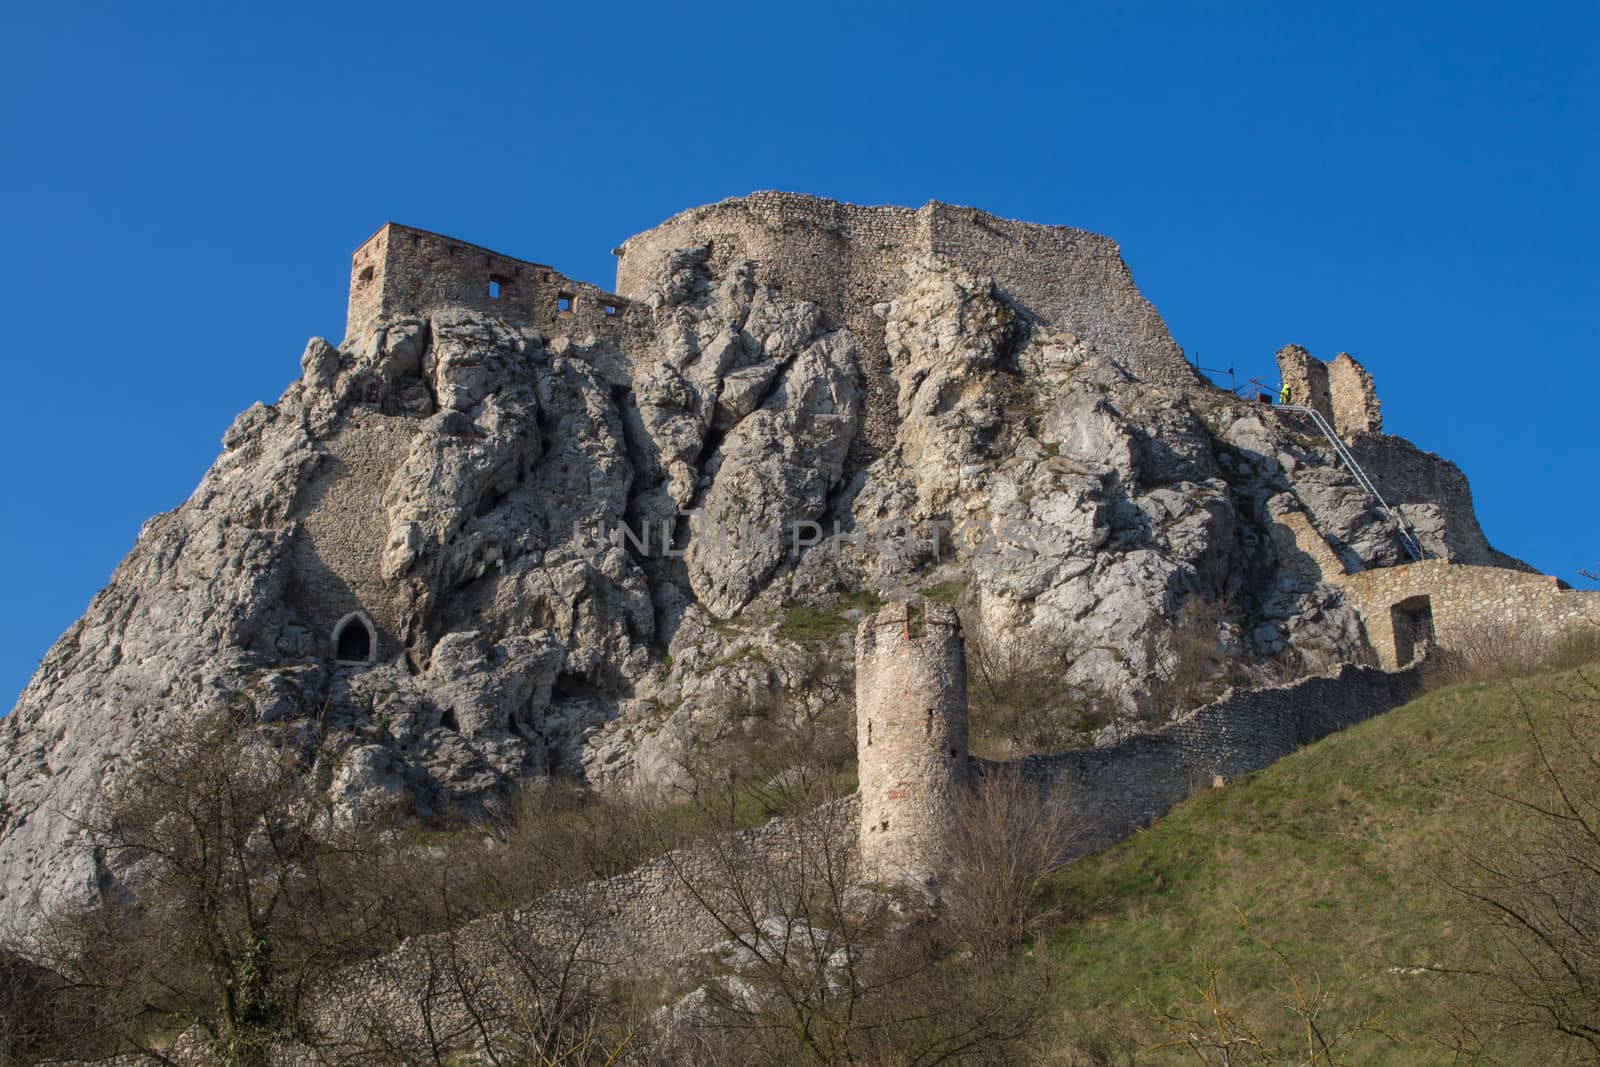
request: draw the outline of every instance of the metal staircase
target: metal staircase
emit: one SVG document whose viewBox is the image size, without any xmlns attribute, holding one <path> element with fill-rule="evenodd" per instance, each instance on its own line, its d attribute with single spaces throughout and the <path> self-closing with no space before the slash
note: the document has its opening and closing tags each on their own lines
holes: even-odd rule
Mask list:
<svg viewBox="0 0 1600 1067">
<path fill-rule="evenodd" d="M 1401 508 L 1389 505 L 1370 480 L 1326 418 L 1318 411 L 1310 407 L 1299 405 L 1278 405 L 1279 410 L 1307 415 L 1333 448 L 1337 456 L 1351 473 L 1360 487 L 1376 502 L 1381 512 L 1388 515 L 1397 525 L 1403 547 L 1414 562 L 1427 558 L 1414 529 Z"/>
</svg>

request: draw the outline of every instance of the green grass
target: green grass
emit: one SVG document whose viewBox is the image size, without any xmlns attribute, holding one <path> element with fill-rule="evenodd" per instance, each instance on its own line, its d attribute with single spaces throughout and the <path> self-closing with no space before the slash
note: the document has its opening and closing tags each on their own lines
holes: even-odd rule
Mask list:
<svg viewBox="0 0 1600 1067">
<path fill-rule="evenodd" d="M 967 584 L 963 579 L 938 583 L 924 587 L 919 590 L 920 595 L 930 601 L 951 605 L 957 603 Z"/>
<path fill-rule="evenodd" d="M 1219 969 L 1222 999 L 1261 1033 L 1294 1048 L 1293 1018 L 1281 1005 L 1290 985 L 1262 938 L 1278 945 L 1306 982 L 1319 978 L 1330 995 L 1322 1025 L 1335 1029 L 1378 1013 L 1403 1045 L 1363 1037 L 1350 1062 L 1365 1064 L 1447 1063 L 1453 1011 L 1473 1011 L 1478 990 L 1464 979 L 1399 968 L 1459 966 L 1473 962 L 1475 930 L 1460 900 L 1442 885 L 1438 873 L 1460 861 L 1457 849 L 1479 837 L 1487 819 L 1505 819 L 1506 804 L 1490 794 L 1527 795 L 1540 781 L 1528 732 L 1509 685 L 1522 694 L 1536 723 L 1547 723 L 1561 703 L 1556 675 L 1445 689 L 1317 743 L 1252 776 L 1197 794 L 1147 830 L 1107 852 L 1073 864 L 1052 878 L 1049 897 L 1062 916 L 1048 933 L 1048 951 L 1056 981 L 1044 1046 L 1058 1050 L 1093 1020 L 1104 1020 L 1149 1044 L 1162 1036 L 1151 1012 L 1169 1010 L 1207 961 Z M 1498 1050 L 1511 1063 L 1554 1061 L 1554 1046 L 1539 1049 L 1525 1034 Z M 1198 1062 L 1175 1050 L 1141 1052 L 1140 1064 Z"/>
<path fill-rule="evenodd" d="M 791 640 L 804 641 L 830 640 L 852 630 L 856 623 L 845 617 L 845 612 L 855 610 L 873 612 L 884 604 L 880 595 L 868 590 L 863 590 L 841 596 L 833 608 L 824 610 L 799 602 L 791 602 L 785 606 L 785 615 L 780 627 L 781 635 Z"/>
</svg>

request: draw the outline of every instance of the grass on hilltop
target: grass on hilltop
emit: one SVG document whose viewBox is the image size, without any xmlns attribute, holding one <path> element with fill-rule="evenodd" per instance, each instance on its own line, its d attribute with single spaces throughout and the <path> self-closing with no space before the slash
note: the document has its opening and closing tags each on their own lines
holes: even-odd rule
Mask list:
<svg viewBox="0 0 1600 1067">
<path fill-rule="evenodd" d="M 1214 972 L 1216 1001 L 1267 1043 L 1305 1052 L 1304 1024 L 1286 1005 L 1293 988 L 1275 948 L 1294 969 L 1308 996 L 1326 993 L 1318 1024 L 1327 1034 L 1366 1023 L 1374 1030 L 1354 1035 L 1345 1062 L 1376 1065 L 1451 1062 L 1458 1017 L 1483 1021 L 1482 986 L 1451 972 L 1482 961 L 1482 930 L 1461 898 L 1445 887 L 1440 874 L 1459 870 L 1464 852 L 1485 847 L 1486 827 L 1518 817 L 1503 796 L 1536 796 L 1544 784 L 1523 708 L 1542 734 L 1559 723 L 1569 673 L 1446 688 L 1313 745 L 1252 776 L 1196 794 L 1141 834 L 1102 854 L 1079 861 L 1053 876 L 1049 895 L 1059 914 L 1044 945 L 1055 978 L 1041 1059 L 1058 1064 L 1203 1062 L 1191 1050 L 1158 1047 L 1186 1029 L 1161 1017 L 1180 1014 L 1185 1000 L 1195 1018 L 1213 1018 L 1200 990 Z M 1552 1036 L 1520 1032 L 1490 1042 L 1499 1063 L 1557 1062 L 1574 1051 Z"/>
</svg>

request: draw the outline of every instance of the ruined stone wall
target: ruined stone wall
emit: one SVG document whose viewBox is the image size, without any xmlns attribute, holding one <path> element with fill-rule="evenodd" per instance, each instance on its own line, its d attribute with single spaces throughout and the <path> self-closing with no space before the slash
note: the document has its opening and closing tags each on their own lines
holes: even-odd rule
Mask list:
<svg viewBox="0 0 1600 1067">
<path fill-rule="evenodd" d="M 1341 353 L 1326 367 L 1332 422 L 1340 436 L 1348 440 L 1359 434 L 1380 432 L 1382 423 L 1379 402 L 1373 380 L 1360 363 L 1347 353 Z"/>
<path fill-rule="evenodd" d="M 1431 617 L 1432 643 L 1445 650 L 1467 648 L 1498 629 L 1556 639 L 1576 627 L 1600 625 L 1600 592 L 1571 590 L 1551 576 L 1432 559 L 1406 565 L 1365 571 L 1333 578 L 1362 614 L 1369 641 L 1384 666 L 1395 667 L 1408 651 L 1423 652 L 1415 634 L 1405 633 L 1406 617 L 1425 612 Z"/>
<path fill-rule="evenodd" d="M 1335 672 L 1276 687 L 1233 692 L 1153 734 L 1135 736 L 1110 746 L 1028 758 L 997 766 L 1018 766 L 1025 779 L 1048 791 L 1060 791 L 1085 819 L 1087 834 L 1073 849 L 1077 855 L 1108 847 L 1149 823 L 1197 789 L 1261 769 L 1305 745 L 1411 700 L 1420 687 L 1415 669 L 1396 673 L 1345 664 Z"/>
<path fill-rule="evenodd" d="M 933 882 L 945 868 L 947 833 L 962 791 L 968 787 L 968 731 L 965 660 L 958 615 L 946 605 L 897 603 L 862 621 L 857 633 L 856 704 L 862 862 L 869 878 Z"/>
<path fill-rule="evenodd" d="M 409 585 L 382 578 L 381 559 L 390 533 L 383 498 L 390 480 L 407 458 L 415 420 L 372 412 L 362 419 L 348 423 L 324 443 L 325 454 L 313 478 L 297 496 L 294 513 L 299 522 L 290 550 L 291 569 L 285 601 L 314 629 L 320 656 L 338 621 L 351 612 L 366 611 L 378 628 L 374 659 L 390 659 L 401 652 L 405 637 L 403 630 L 409 611 Z"/>
<path fill-rule="evenodd" d="M 1567 589 L 1557 578 L 1528 571 L 1434 559 L 1349 573 L 1304 513 L 1292 512 L 1276 517 L 1272 531 L 1281 564 L 1311 579 L 1339 587 L 1361 616 L 1367 639 L 1380 663 L 1393 670 L 1431 646 L 1446 650 L 1469 650 L 1499 629 L 1554 640 L 1578 626 L 1600 625 L 1600 593 Z M 1419 624 L 1431 633 L 1416 633 Z"/>
<path fill-rule="evenodd" d="M 346 332 L 347 340 L 356 339 L 382 321 L 407 316 L 423 317 L 433 309 L 450 306 L 470 308 L 512 321 L 573 334 L 592 329 L 603 334 L 616 328 L 613 321 L 627 312 L 627 301 L 592 286 L 571 280 L 547 266 L 518 259 L 437 234 L 388 223 L 353 254 Z"/>
<path fill-rule="evenodd" d="M 1375 433 L 1347 437 L 1347 447 L 1387 502 L 1404 509 L 1428 554 L 1462 563 L 1510 568 L 1530 572 L 1528 564 L 1493 549 L 1476 518 L 1470 486 L 1464 473 L 1452 461 L 1420 449 L 1404 438 Z"/>
<path fill-rule="evenodd" d="M 1294 511 L 1276 517 L 1270 530 L 1277 551 L 1279 566 L 1292 571 L 1313 582 L 1332 581 L 1344 573 L 1344 566 L 1338 556 L 1313 526 L 1305 513 Z"/>
<path fill-rule="evenodd" d="M 424 1003 L 435 1034 L 474 1038 L 451 967 L 459 963 L 477 977 L 466 984 L 483 992 L 516 986 L 484 979 L 495 972 L 514 977 L 519 955 L 537 950 L 562 955 L 580 944 L 585 963 L 616 975 L 660 972 L 729 939 L 717 915 L 742 921 L 744 905 L 762 906 L 763 894 L 795 885 L 794 876 L 824 877 L 817 865 L 827 861 L 840 885 L 903 877 L 905 866 L 883 864 L 884 857 L 931 854 L 923 843 L 949 830 L 948 806 L 977 772 L 1013 767 L 1047 794 L 1058 791 L 1085 816 L 1089 832 L 1073 847 L 1076 855 L 1108 847 L 1146 825 L 1199 788 L 1256 771 L 1304 746 L 1410 700 L 1420 687 L 1416 668 L 1395 672 L 1351 666 L 1284 686 L 1233 692 L 1153 734 L 1134 736 L 1117 744 L 996 764 L 966 756 L 966 701 L 949 699 L 964 692 L 960 640 L 953 613 L 936 605 L 931 626 L 915 627 L 905 605 L 896 605 L 862 624 L 865 672 L 872 677 L 858 707 L 858 750 L 862 785 L 858 795 L 802 816 L 772 820 L 761 827 L 672 852 L 619 876 L 548 894 L 512 914 L 480 920 L 449 936 L 417 937 L 382 959 L 351 967 L 315 995 L 323 1037 L 352 1037 L 378 1026 L 400 1046 L 422 1040 Z M 951 790 L 933 804 L 917 791 L 889 797 L 896 787 L 930 782 Z M 957 770 L 932 747 L 955 741 Z M 867 823 L 886 810 L 892 830 L 874 833 Z M 928 730 L 928 700 L 941 701 Z"/>
<path fill-rule="evenodd" d="M 1330 390 L 1327 364 L 1310 355 L 1308 351 L 1297 345 L 1286 345 L 1275 354 L 1282 383 L 1289 388 L 1289 403 L 1312 408 L 1332 422 L 1333 408 Z"/>
<path fill-rule="evenodd" d="M 622 243 L 616 284 L 618 292 L 634 300 L 644 296 L 659 265 L 676 249 L 711 245 L 711 268 L 720 274 L 733 259 L 754 260 L 758 281 L 819 305 L 829 328 L 848 328 L 854 336 L 867 381 L 868 411 L 864 439 L 875 454 L 893 445 L 896 395 L 880 320 L 872 309 L 900 294 L 906 287 L 905 267 L 913 257 L 938 252 L 981 275 L 988 275 L 1032 313 L 1098 347 L 1141 379 L 1187 383 L 1197 380 L 1153 307 L 1139 293 L 1114 241 L 1085 231 L 1004 220 L 970 208 L 931 203 L 919 209 L 857 206 L 798 194 L 761 192 L 686 211 Z"/>
<path fill-rule="evenodd" d="M 477 988 L 477 1010 L 514 1011 L 515 1005 L 495 1003 L 494 989 L 517 990 L 525 980 L 517 968 L 540 952 L 559 961 L 568 951 L 609 978 L 667 971 L 673 964 L 710 949 L 730 936 L 724 922 L 741 929 L 744 910 L 774 894 L 832 877 L 854 885 L 859 811 L 858 799 L 851 796 L 796 818 L 777 818 L 749 830 L 671 852 L 624 874 L 543 895 L 512 914 L 481 919 L 449 934 L 414 937 L 383 958 L 349 967 L 315 993 L 316 1025 L 324 1039 L 354 1039 L 378 1026 L 397 1046 L 411 1047 L 423 1042 L 425 1025 L 442 1038 L 477 1039 L 455 979 L 468 976 L 467 985 Z M 497 972 L 506 981 L 485 980 Z"/>
</svg>

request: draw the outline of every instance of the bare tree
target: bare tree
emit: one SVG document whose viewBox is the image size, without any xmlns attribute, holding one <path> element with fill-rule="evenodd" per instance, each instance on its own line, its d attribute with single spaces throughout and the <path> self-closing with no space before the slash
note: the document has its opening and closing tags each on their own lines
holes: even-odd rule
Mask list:
<svg viewBox="0 0 1600 1067">
<path fill-rule="evenodd" d="M 965 632 L 968 669 L 968 700 L 974 732 L 973 748 L 999 759 L 1025 754 L 1060 751 L 1082 743 L 1084 735 L 1111 721 L 1115 710 L 1114 702 L 1095 690 L 1068 682 L 1067 674 L 1076 652 L 1026 635 L 992 633 L 975 626 Z"/>
<path fill-rule="evenodd" d="M 721 827 L 692 847 L 670 854 L 674 872 L 687 896 L 723 942 L 717 952 L 722 971 L 684 1005 L 668 1046 L 671 1062 L 763 1064 L 935 1064 L 955 1062 L 1008 1062 L 1037 1019 L 1046 983 L 1041 972 L 1022 982 L 974 970 L 969 959 L 950 952 L 934 924 L 908 917 L 900 897 L 867 884 L 860 862 L 853 802 L 841 795 L 836 775 L 818 771 L 826 762 L 799 758 L 787 769 L 782 819 L 755 830 L 738 831 L 744 801 L 736 782 L 702 790 L 696 802 L 708 827 Z"/>
<path fill-rule="evenodd" d="M 221 715 L 201 717 L 150 741 L 105 798 L 104 815 L 86 825 L 110 866 L 138 884 L 137 896 L 110 886 L 95 907 L 51 915 L 29 949 L 70 981 L 56 993 L 58 1001 L 93 1005 L 73 1038 L 75 1048 L 123 1048 L 163 1062 L 174 1033 L 196 1036 L 225 1064 L 262 1062 L 271 1043 L 294 1028 L 306 983 L 366 949 L 372 931 L 370 902 L 348 892 L 363 861 L 358 838 L 340 829 L 299 748 L 265 729 L 245 729 Z"/>
</svg>

